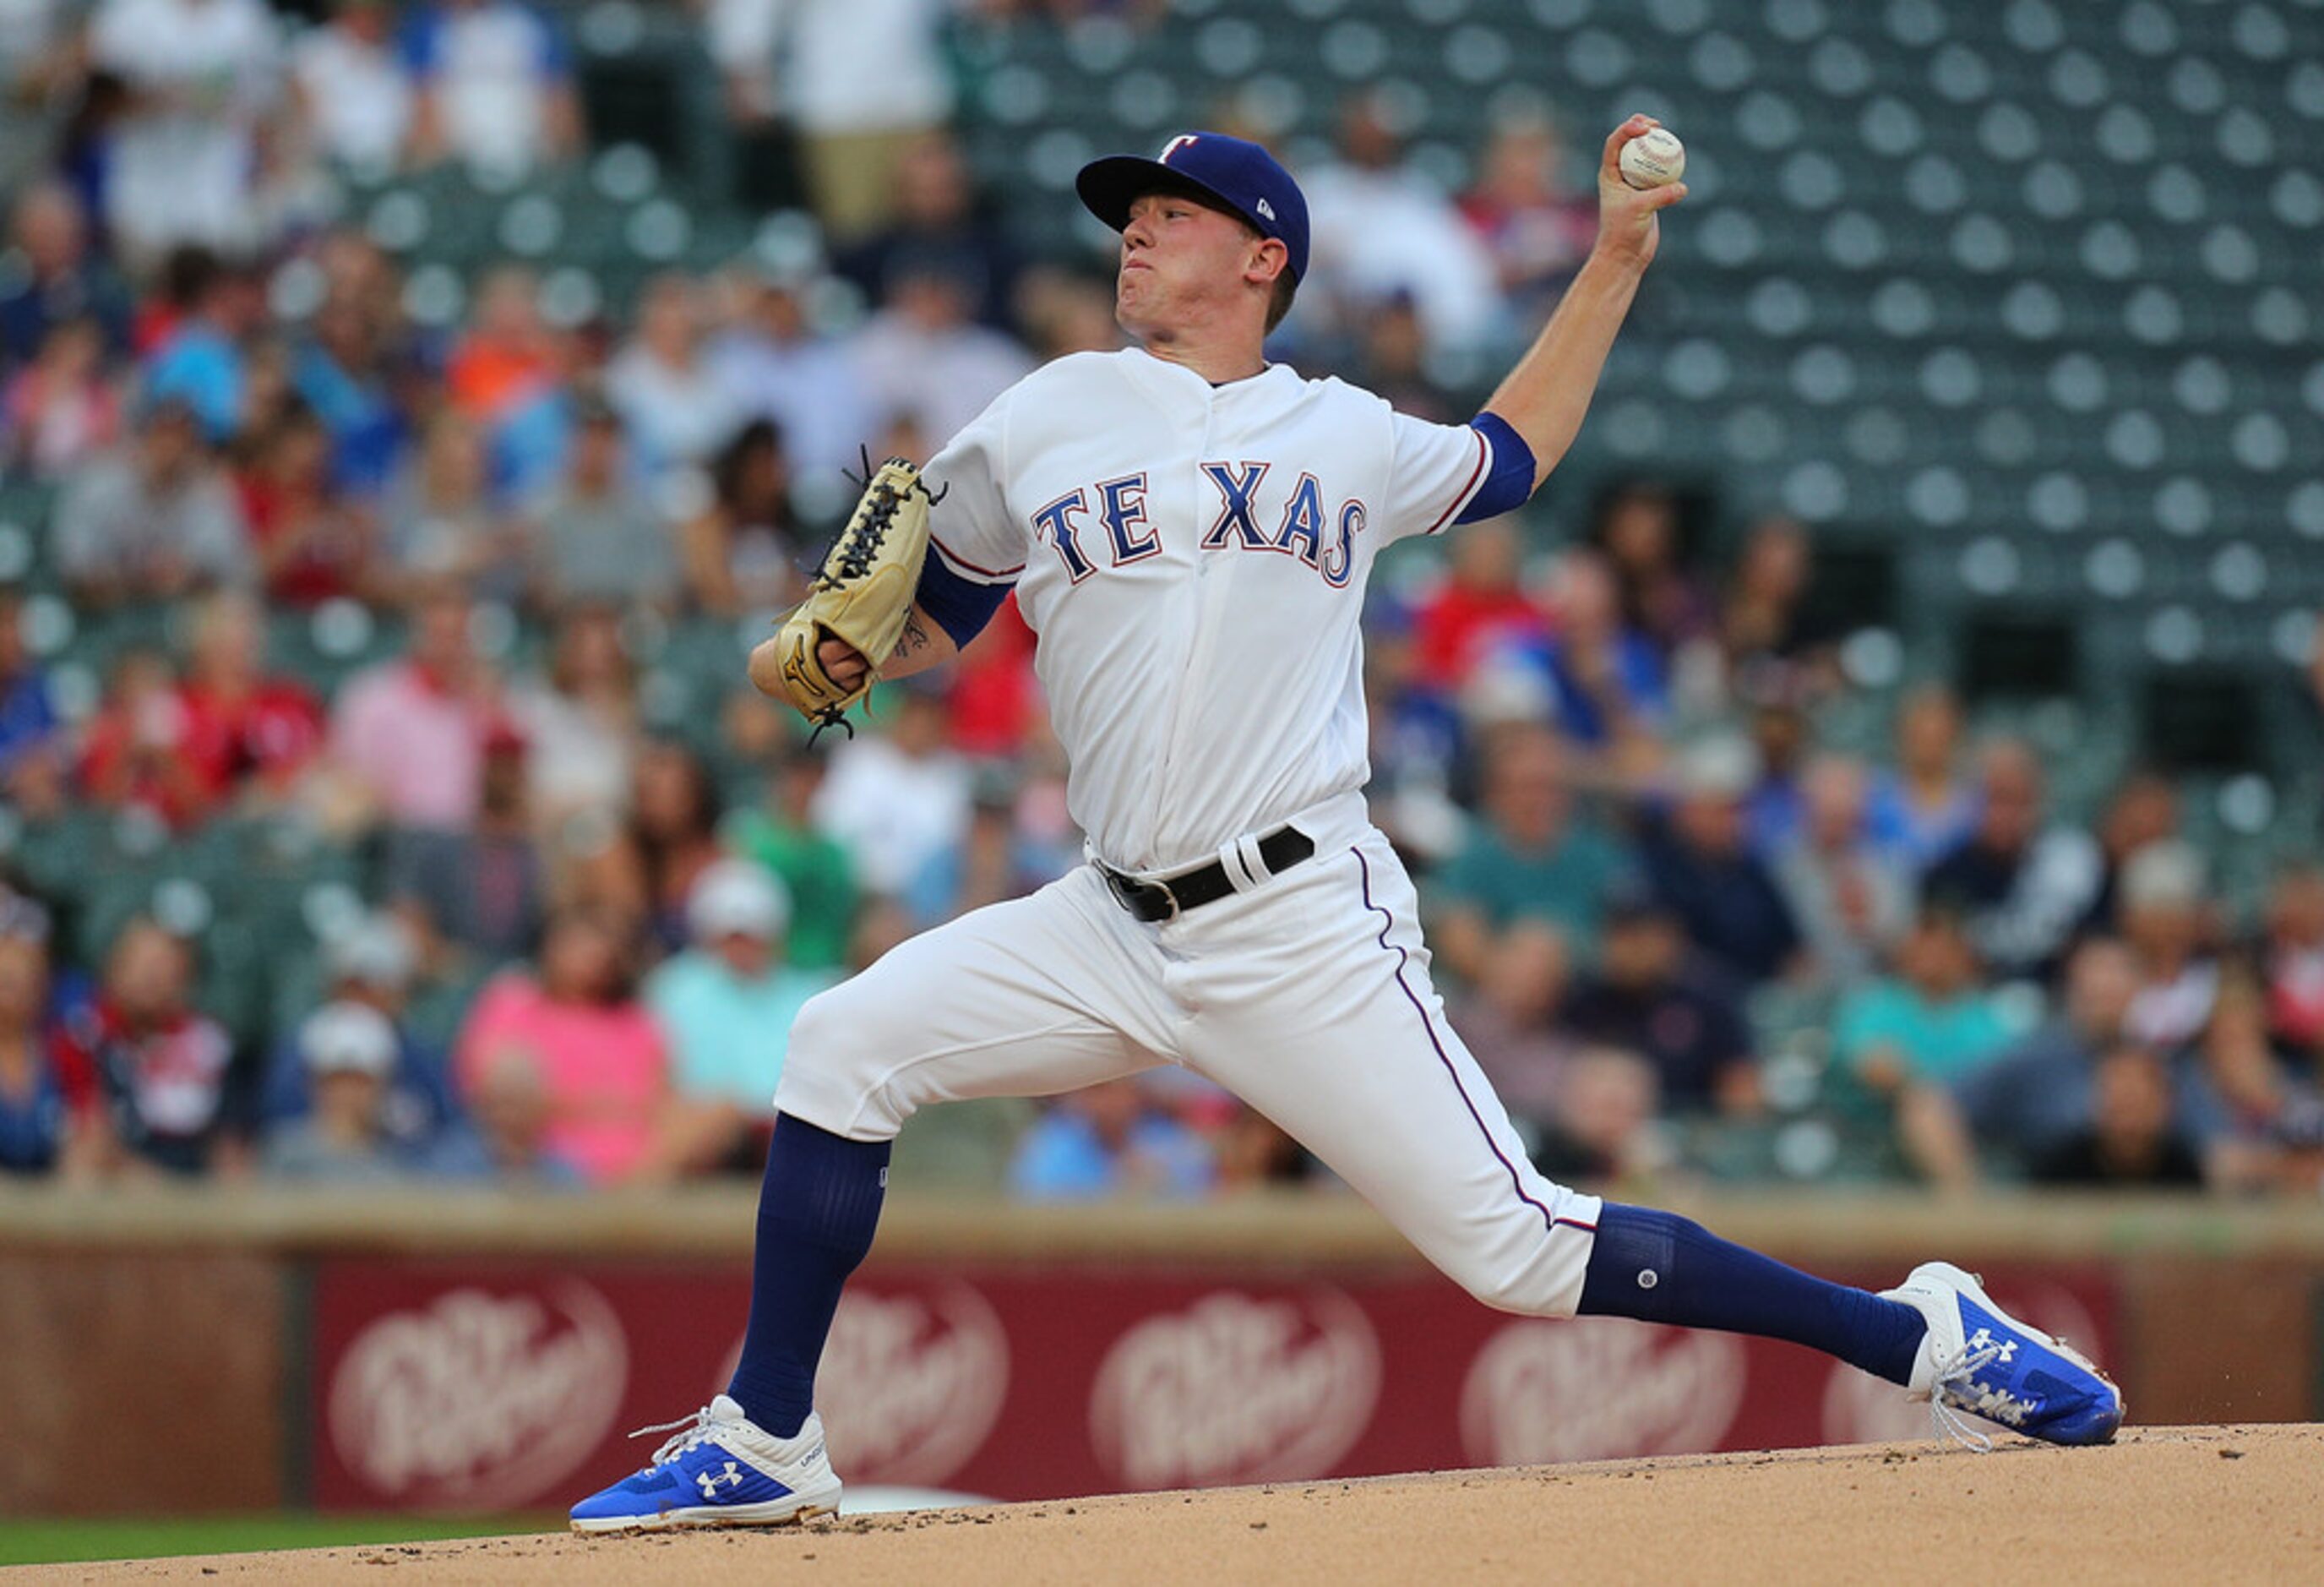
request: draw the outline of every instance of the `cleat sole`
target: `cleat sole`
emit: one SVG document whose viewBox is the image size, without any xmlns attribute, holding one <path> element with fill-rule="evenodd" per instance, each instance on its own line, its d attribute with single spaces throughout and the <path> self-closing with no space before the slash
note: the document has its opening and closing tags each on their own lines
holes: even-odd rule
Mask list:
<svg viewBox="0 0 2324 1587">
<path fill-rule="evenodd" d="M 786 1508 L 782 1502 L 718 1509 L 698 1507 L 649 1516 L 576 1518 L 569 1521 L 570 1529 L 576 1534 L 597 1536 L 677 1530 L 784 1527 L 837 1513 L 836 1500 Z"/>
</svg>

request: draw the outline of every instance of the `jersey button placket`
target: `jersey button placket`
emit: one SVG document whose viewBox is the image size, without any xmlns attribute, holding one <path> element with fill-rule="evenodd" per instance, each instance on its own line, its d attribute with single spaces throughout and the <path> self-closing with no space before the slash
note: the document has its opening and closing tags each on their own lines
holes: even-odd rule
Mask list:
<svg viewBox="0 0 2324 1587">
<path fill-rule="evenodd" d="M 1180 767 L 1198 768 L 1206 755 L 1221 753 L 1227 746 L 1187 745 L 1184 739 L 1190 728 L 1188 698 L 1202 687 L 1213 623 L 1209 592 L 1215 558 L 1203 552 L 1204 506 L 1202 462 L 1211 452 L 1217 406 L 1215 397 L 1206 387 L 1199 399 L 1204 406 L 1195 442 L 1186 470 L 1188 516 L 1184 525 L 1185 554 L 1191 560 L 1185 602 L 1172 601 L 1172 619 L 1177 619 L 1181 604 L 1190 605 L 1189 621 L 1161 624 L 1162 632 L 1186 635 L 1179 667 L 1158 669 L 1172 700 L 1169 723 L 1154 785 L 1148 839 L 1158 849 L 1163 838 L 1167 811 L 1185 808 L 1185 801 L 1176 798 L 1176 775 Z"/>
</svg>

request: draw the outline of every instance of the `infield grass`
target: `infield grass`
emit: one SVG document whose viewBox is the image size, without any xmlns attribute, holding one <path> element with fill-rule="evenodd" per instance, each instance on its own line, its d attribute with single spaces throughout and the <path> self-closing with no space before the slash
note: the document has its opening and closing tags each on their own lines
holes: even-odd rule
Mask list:
<svg viewBox="0 0 2324 1587">
<path fill-rule="evenodd" d="M 70 1519 L 0 1519 L 0 1566 L 406 1542 L 566 1529 L 563 1515 L 540 1514 L 470 1518 L 273 1515 L 168 1518 Z"/>
</svg>

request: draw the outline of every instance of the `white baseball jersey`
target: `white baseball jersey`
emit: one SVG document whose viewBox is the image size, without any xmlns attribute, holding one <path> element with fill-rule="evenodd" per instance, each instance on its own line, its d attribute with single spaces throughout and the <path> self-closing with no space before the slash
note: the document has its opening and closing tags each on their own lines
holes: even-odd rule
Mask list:
<svg viewBox="0 0 2324 1587">
<path fill-rule="evenodd" d="M 1136 350 L 1061 358 L 1012 386 L 941 451 L 925 472 L 942 497 L 931 514 L 934 550 L 955 574 L 982 583 L 1016 581 L 1020 611 L 1039 637 L 1036 662 L 1070 767 L 1070 811 L 1101 858 L 1121 871 L 1177 868 L 1368 780 L 1360 623 L 1364 589 L 1376 555 L 1395 538 L 1442 530 L 1486 480 L 1490 447 L 1478 429 L 1424 423 L 1336 379 L 1305 380 L 1284 364 L 1216 388 L 1193 371 Z"/>
<path fill-rule="evenodd" d="M 1011 387 L 930 463 L 935 553 L 955 579 L 1017 586 L 1057 733 L 1070 757 L 1069 802 L 1097 857 L 1118 870 L 1167 872 L 1217 860 L 1236 890 L 1155 924 L 1134 918 L 1090 864 L 1026 897 L 976 910 L 899 945 L 860 975 L 809 1001 L 795 1024 L 777 1100 L 779 1112 L 855 1140 L 893 1136 L 920 1106 L 964 1097 L 1056 1093 L 1171 1061 L 1224 1084 L 1308 1147 L 1451 1275 L 1492 1306 L 1538 1315 L 1570 1315 L 1582 1285 L 1600 1204 L 1543 1177 L 1431 987 L 1412 882 L 1364 808 L 1366 719 L 1360 685 L 1360 600 L 1375 556 L 1391 540 L 1453 523 L 1496 473 L 1488 429 L 1425 424 L 1339 381 L 1306 381 L 1284 366 L 1222 386 L 1140 351 L 1061 359 Z M 1269 874 L 1248 841 L 1289 821 L 1314 843 L 1313 856 Z"/>
</svg>

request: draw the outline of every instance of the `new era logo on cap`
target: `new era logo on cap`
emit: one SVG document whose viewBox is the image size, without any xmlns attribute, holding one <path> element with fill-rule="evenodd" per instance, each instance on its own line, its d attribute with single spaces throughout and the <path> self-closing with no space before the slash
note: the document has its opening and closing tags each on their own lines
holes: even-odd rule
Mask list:
<svg viewBox="0 0 2324 1587">
<path fill-rule="evenodd" d="M 1261 145 L 1217 132 L 1179 134 L 1167 141 L 1157 160 L 1131 155 L 1107 156 L 1084 167 L 1077 176 L 1077 191 L 1090 211 L 1118 232 L 1127 224 L 1130 206 L 1139 197 L 1160 189 L 1191 189 L 1245 219 L 1259 234 L 1285 244 L 1287 267 L 1294 278 L 1304 278 L 1308 265 L 1309 227 L 1305 200 L 1287 171 Z"/>
</svg>

